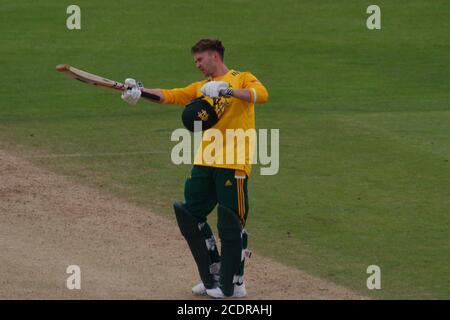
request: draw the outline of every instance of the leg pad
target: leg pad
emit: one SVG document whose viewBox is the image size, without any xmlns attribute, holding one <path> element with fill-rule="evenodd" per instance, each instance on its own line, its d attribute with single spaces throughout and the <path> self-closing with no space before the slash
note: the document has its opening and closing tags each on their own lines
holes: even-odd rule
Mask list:
<svg viewBox="0 0 450 320">
<path fill-rule="evenodd" d="M 201 222 L 188 211 L 184 208 L 182 204 L 177 202 L 178 203 L 174 203 L 174 209 L 178 225 L 182 235 L 183 235 L 187 242 L 198 268 L 201 280 L 207 289 L 215 287 L 215 280 L 212 273 L 210 271 L 210 266 L 217 262 L 218 254 L 216 247 L 207 246 L 207 239 L 201 229 L 204 229 L 206 222 Z M 208 242 L 212 242 L 209 238 Z"/>
<path fill-rule="evenodd" d="M 220 283 L 220 287 L 225 295 L 230 296 L 233 294 L 235 277 L 239 272 L 243 247 L 242 234 L 242 228 L 241 223 L 236 212 L 219 204 L 218 211 L 218 229 L 221 240 L 221 260 Z"/>
</svg>

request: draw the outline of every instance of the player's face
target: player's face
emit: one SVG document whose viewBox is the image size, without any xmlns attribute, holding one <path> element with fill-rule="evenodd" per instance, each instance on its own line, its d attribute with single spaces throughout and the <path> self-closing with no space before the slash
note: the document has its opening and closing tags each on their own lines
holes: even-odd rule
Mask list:
<svg viewBox="0 0 450 320">
<path fill-rule="evenodd" d="M 196 66 L 206 77 L 211 76 L 213 75 L 217 68 L 217 61 L 216 63 L 217 57 L 217 53 L 209 51 L 204 52 L 194 53 L 193 56 Z"/>
</svg>

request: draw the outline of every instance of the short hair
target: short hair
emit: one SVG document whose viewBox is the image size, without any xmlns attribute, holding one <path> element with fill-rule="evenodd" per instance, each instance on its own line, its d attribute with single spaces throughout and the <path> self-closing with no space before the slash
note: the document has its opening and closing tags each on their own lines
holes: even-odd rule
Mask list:
<svg viewBox="0 0 450 320">
<path fill-rule="evenodd" d="M 208 51 L 213 51 L 218 52 L 222 60 L 223 60 L 224 56 L 224 53 L 225 49 L 220 40 L 214 39 L 200 39 L 191 49 L 191 54 Z"/>
</svg>

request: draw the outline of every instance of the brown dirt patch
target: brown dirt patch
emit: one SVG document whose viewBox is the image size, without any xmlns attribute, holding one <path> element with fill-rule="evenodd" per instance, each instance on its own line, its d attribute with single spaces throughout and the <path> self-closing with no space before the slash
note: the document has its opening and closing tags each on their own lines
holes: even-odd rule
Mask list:
<svg viewBox="0 0 450 320">
<path fill-rule="evenodd" d="M 68 178 L 38 167 L 26 160 L 0 149 L 0 298 L 7 299 L 193 299 L 189 289 L 199 281 L 195 266 L 187 246 L 178 229 L 174 218 L 158 215 L 95 189 L 75 183 Z M 254 253 L 246 268 L 246 284 L 250 299 L 359 299 L 364 298 L 351 291 Z M 78 265 L 81 269 L 81 290 L 67 290 L 66 285 L 66 268 L 70 265 Z"/>
</svg>

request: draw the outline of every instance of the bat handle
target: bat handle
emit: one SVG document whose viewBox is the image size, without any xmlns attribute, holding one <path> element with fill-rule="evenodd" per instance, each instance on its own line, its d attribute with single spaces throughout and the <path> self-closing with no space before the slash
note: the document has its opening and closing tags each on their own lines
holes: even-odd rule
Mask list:
<svg viewBox="0 0 450 320">
<path fill-rule="evenodd" d="M 148 92 L 142 91 L 141 92 L 141 96 L 148 99 L 155 101 L 160 101 L 160 97 L 159 96 Z"/>
</svg>

